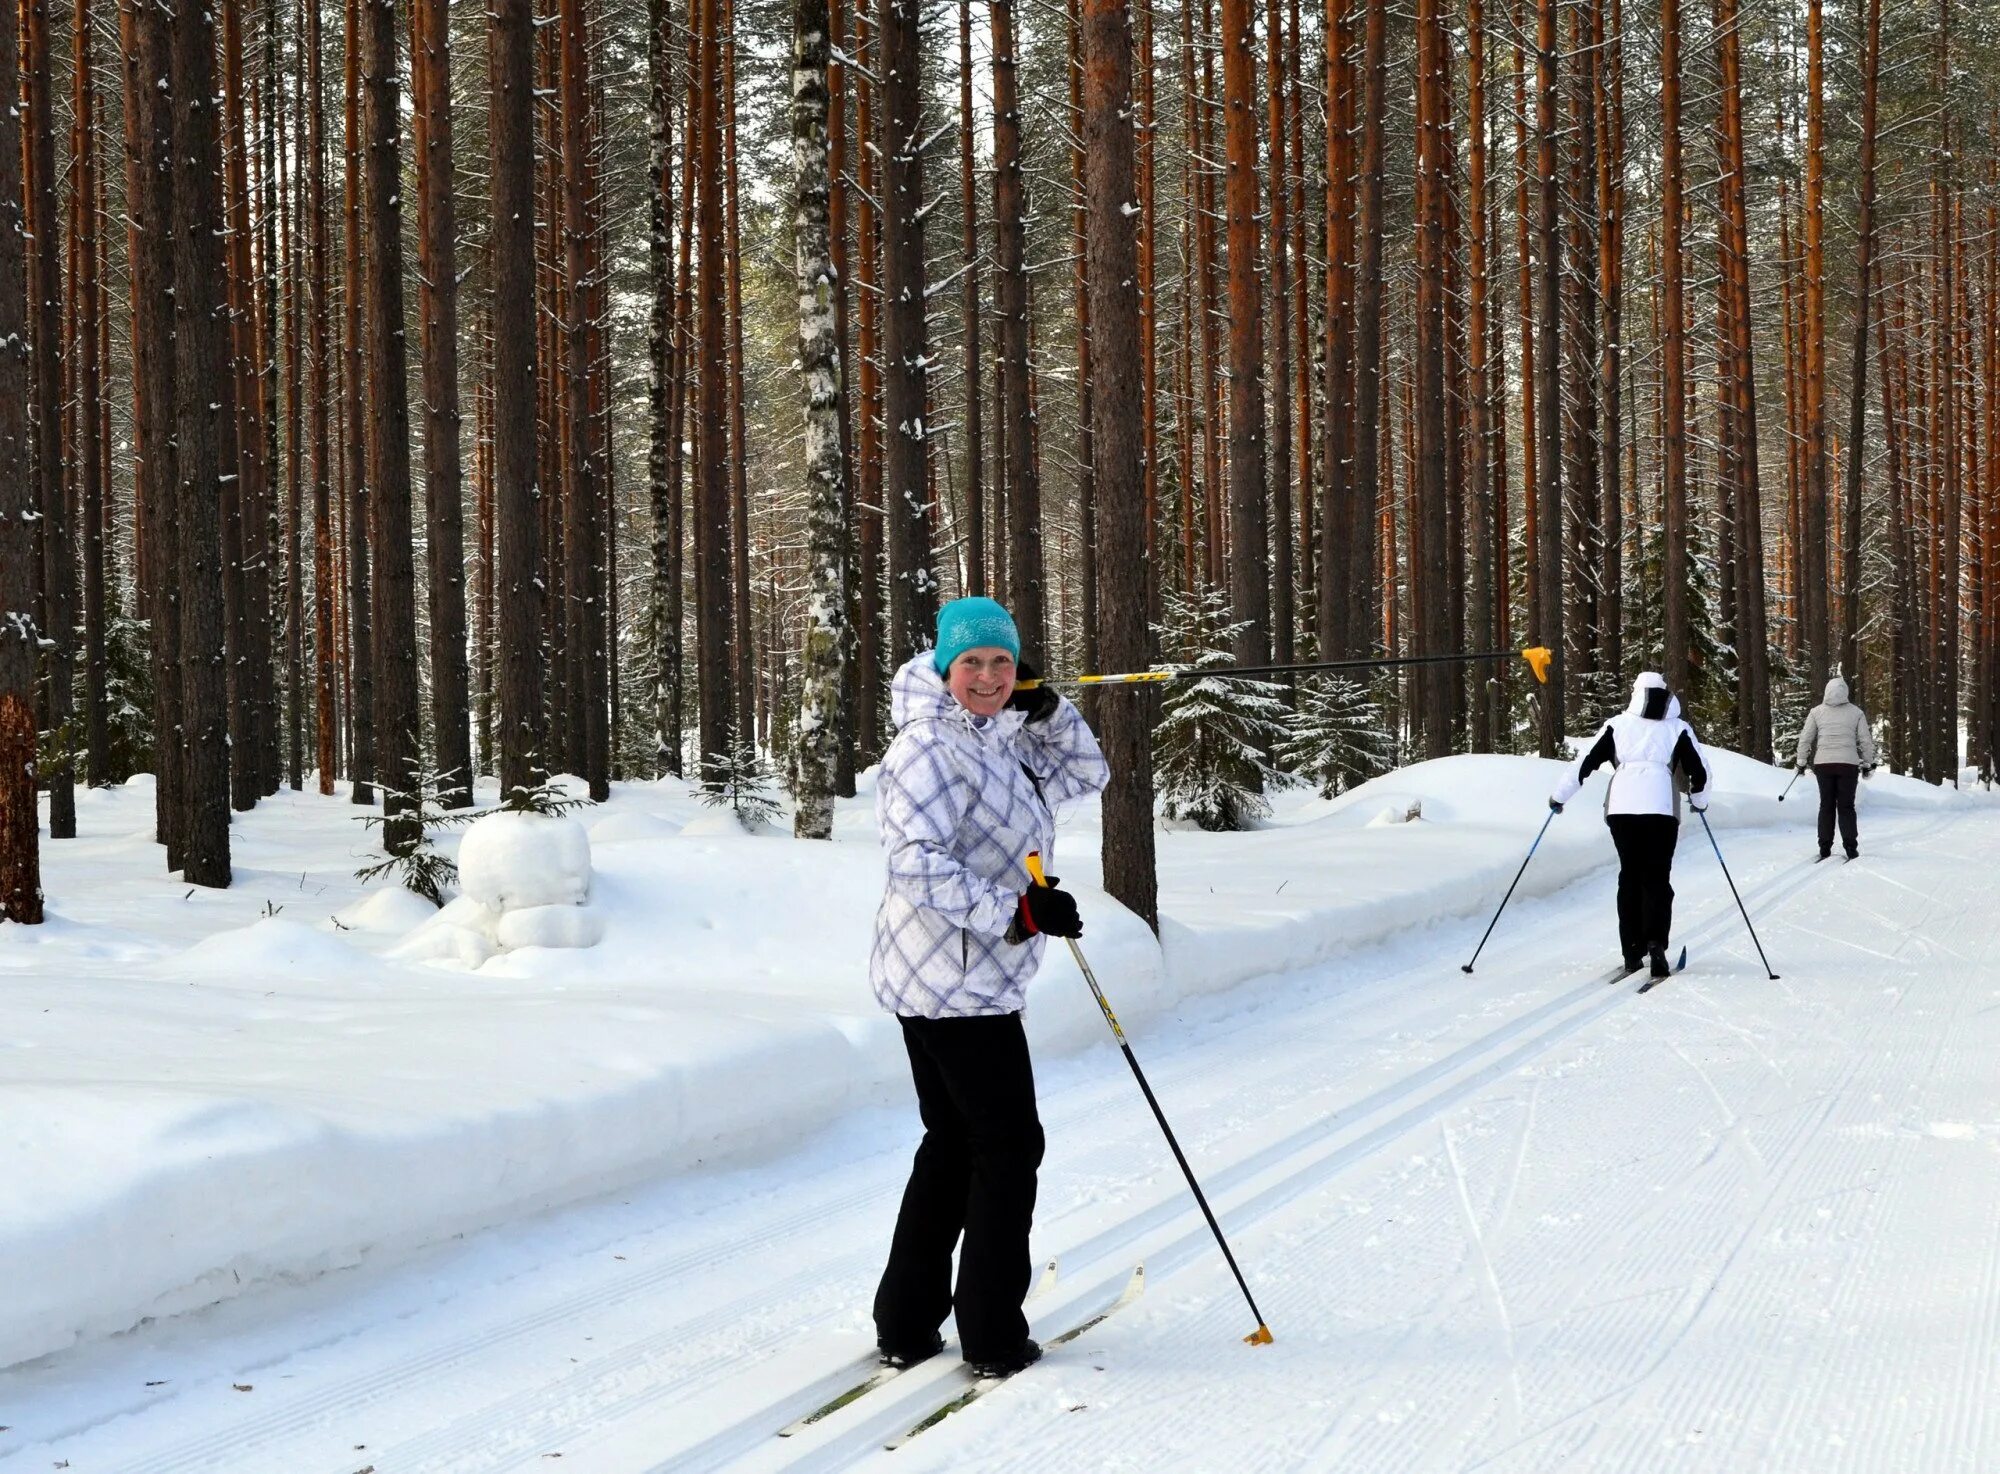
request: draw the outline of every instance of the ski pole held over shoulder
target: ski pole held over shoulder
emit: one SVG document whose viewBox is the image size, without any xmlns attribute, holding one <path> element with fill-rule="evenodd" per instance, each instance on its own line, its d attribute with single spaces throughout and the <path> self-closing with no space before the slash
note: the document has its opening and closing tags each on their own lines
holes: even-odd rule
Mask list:
<svg viewBox="0 0 2000 1474">
<path fill-rule="evenodd" d="M 1250 1291 L 1197 1180 L 1123 1033 L 1110 1004 L 1088 964 L 1077 941 L 1066 938 L 1073 957 L 1100 1008 L 1172 1151 L 1257 1323 L 1256 1330 L 1243 1338 L 1247 1344 L 1272 1344 L 1273 1336 L 1256 1305 Z M 1035 886 L 1047 886 L 1038 851 L 1028 853 L 1025 864 Z"/>
<path fill-rule="evenodd" d="M 1080 675 L 1066 678 L 1046 677 L 1022 680 L 1016 683 L 1016 690 L 1031 690 L 1045 684 L 1110 685 L 1152 684 L 1213 677 L 1248 677 L 1449 663 L 1462 663 L 1519 658 L 1525 661 L 1539 683 L 1546 685 L 1554 652 L 1540 646 L 1523 649 L 1420 656 L 1389 657 L 1216 668 L 1174 666 L 1135 672 Z"/>
</svg>

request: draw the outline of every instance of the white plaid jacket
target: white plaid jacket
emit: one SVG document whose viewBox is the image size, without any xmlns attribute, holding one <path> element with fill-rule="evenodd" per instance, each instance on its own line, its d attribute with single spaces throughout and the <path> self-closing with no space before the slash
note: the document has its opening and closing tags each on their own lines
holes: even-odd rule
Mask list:
<svg viewBox="0 0 2000 1474">
<path fill-rule="evenodd" d="M 981 725 L 952 697 L 927 650 L 900 669 L 892 685 L 892 719 L 899 730 L 881 765 L 876 798 L 878 824 L 887 855 L 887 883 L 874 928 L 869 975 L 880 1006 L 901 1015 L 934 1018 L 1019 1012 L 1027 983 L 1037 971 L 1045 938 L 1010 944 L 1004 938 L 1028 879 L 1023 862 L 1032 849 L 1053 869 L 1054 809 L 1103 789 L 1109 772 L 1093 733 L 1067 698 L 1044 721 L 1028 726 L 1022 713 L 1008 709 Z"/>
</svg>

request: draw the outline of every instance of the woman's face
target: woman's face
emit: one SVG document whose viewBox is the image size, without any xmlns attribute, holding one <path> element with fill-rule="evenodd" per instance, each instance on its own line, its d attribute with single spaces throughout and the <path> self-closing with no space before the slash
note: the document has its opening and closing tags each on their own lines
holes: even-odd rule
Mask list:
<svg viewBox="0 0 2000 1474">
<path fill-rule="evenodd" d="M 1016 670 L 1014 657 L 1003 647 L 977 647 L 961 653 L 952 663 L 947 673 L 947 683 L 952 696 L 975 716 L 992 717 L 1004 708 L 1014 689 Z"/>
</svg>

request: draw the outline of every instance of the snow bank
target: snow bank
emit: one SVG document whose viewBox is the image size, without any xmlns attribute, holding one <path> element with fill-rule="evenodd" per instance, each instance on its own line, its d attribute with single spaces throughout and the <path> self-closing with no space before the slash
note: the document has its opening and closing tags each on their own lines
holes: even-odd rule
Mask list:
<svg viewBox="0 0 2000 1474">
<path fill-rule="evenodd" d="M 711 828 L 683 783 L 619 785 L 610 804 L 573 819 L 495 814 L 454 837 L 465 893 L 439 911 L 389 888 L 357 884 L 354 813 L 343 797 L 283 794 L 234 822 L 238 882 L 226 893 L 192 891 L 159 871 L 144 784 L 95 794 L 80 838 L 43 851 L 53 923 L 0 931 L 0 1250 L 10 1289 L 0 1300 L 0 1365 L 226 1297 L 261 1281 L 315 1273 L 662 1172 L 789 1145 L 859 1104 L 907 1101 L 906 1065 L 895 1023 L 876 1009 L 865 976 L 870 927 L 883 880 L 867 774 L 862 795 L 839 806 L 831 845 Z M 1087 919 L 1083 947 L 1126 1027 L 1142 1044 L 1147 1024 L 1181 1000 L 1428 926 L 1444 967 L 1462 961 L 1545 820 L 1557 763 L 1484 755 L 1414 765 L 1331 801 L 1300 791 L 1278 795 L 1273 820 L 1254 834 L 1161 834 L 1161 940 L 1094 886 L 1100 820 L 1091 804 L 1063 824 L 1056 863 Z M 1028 1029 L 1039 1051 L 1101 1046 L 1105 1027 L 1066 947 L 1053 945 L 1028 997 Z M 1545 894 L 1610 864 L 1598 777 L 1548 829 L 1518 896 Z M 1715 828 L 1810 824 L 1807 780 L 1780 806 L 1785 771 L 1716 752 Z M 1922 808 L 1974 800 L 1879 776 L 1863 787 L 1864 806 Z"/>
</svg>

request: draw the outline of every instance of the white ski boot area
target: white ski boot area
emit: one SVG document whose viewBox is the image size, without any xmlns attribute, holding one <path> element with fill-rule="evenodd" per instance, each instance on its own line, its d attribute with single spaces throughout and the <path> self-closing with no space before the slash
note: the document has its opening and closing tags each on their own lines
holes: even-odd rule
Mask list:
<svg viewBox="0 0 2000 1474">
<path fill-rule="evenodd" d="M 1587 797 L 1555 825 L 1602 840 L 1602 868 L 1556 893 L 1518 893 L 1470 977 L 1461 972 L 1518 857 L 1467 919 L 1419 918 L 1398 940 L 1125 1021 L 1132 1044 L 1218 1215 L 1276 1343 L 1243 1345 L 1255 1324 L 1123 1060 L 1110 1044 L 1036 1060 L 1048 1141 L 1033 1247 L 1060 1275 L 1030 1306 L 1036 1334 L 1050 1340 L 1112 1301 L 1144 1262 L 1144 1295 L 892 1454 L 883 1446 L 966 1388 L 954 1347 L 792 1437 L 776 1431 L 860 1377 L 873 1344 L 868 1307 L 918 1127 L 910 1102 L 849 1112 L 786 1154 L 654 1179 L 642 1188 L 96 1340 L 0 1374 L 0 1474 L 525 1474 L 698 1474 L 702 1471 L 1389 1471 L 1911 1471 L 1993 1471 L 2000 1454 L 2000 805 L 1864 810 L 1861 860 L 1813 865 L 1807 802 L 1792 827 L 1716 831 L 1779 981 L 1768 980 L 1698 820 L 1681 832 L 1675 940 L 1691 963 L 1647 995 L 1604 981 L 1617 961 L 1612 848 Z"/>
</svg>

